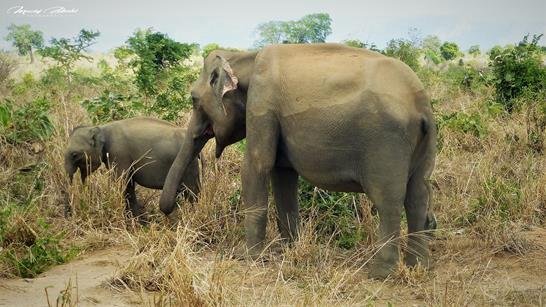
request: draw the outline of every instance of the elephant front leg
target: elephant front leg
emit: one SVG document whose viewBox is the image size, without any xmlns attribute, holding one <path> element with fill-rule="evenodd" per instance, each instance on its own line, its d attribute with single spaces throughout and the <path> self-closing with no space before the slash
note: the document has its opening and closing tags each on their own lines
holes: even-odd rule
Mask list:
<svg viewBox="0 0 546 307">
<path fill-rule="evenodd" d="M 145 213 L 144 207 L 138 202 L 135 189 L 135 184 L 133 180 L 128 180 L 127 185 L 125 191 L 125 198 L 126 202 L 127 210 L 131 212 L 133 217 L 137 219 L 141 224 L 147 223 L 147 217 Z"/>
<path fill-rule="evenodd" d="M 277 137 L 278 137 L 276 126 L 272 118 L 268 118 L 264 116 L 247 120 L 247 147 L 242 171 L 243 207 L 245 218 L 244 222 L 246 235 L 246 244 L 249 255 L 253 258 L 259 257 L 263 250 L 266 232 L 268 201 L 268 186 L 269 176 L 273 168 L 276 156 Z"/>
<path fill-rule="evenodd" d="M 298 237 L 299 211 L 297 192 L 298 175 L 295 170 L 287 168 L 275 168 L 272 173 L 271 180 L 277 211 L 277 220 L 278 226 L 282 239 L 288 242 L 292 242 Z"/>
</svg>

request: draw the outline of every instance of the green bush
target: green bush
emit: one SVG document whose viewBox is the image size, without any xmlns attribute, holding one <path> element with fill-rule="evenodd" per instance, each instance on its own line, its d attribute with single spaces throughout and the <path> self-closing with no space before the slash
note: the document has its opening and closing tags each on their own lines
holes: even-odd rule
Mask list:
<svg viewBox="0 0 546 307">
<path fill-rule="evenodd" d="M 133 117 L 139 115 L 144 110 L 144 106 L 140 101 L 138 96 L 126 96 L 112 93 L 106 89 L 101 95 L 95 98 L 83 100 L 81 104 L 85 108 L 94 124 L 100 124 L 112 121 Z"/>
<path fill-rule="evenodd" d="M 366 238 L 366 234 L 362 225 L 358 221 L 361 214 L 358 194 L 352 193 L 331 192 L 316 188 L 303 180 L 299 181 L 299 202 L 302 209 L 302 216 L 305 217 L 316 215 L 316 230 L 320 237 L 329 239 L 333 238 L 336 243 L 339 247 L 349 249 L 354 247 L 360 242 Z"/>
<path fill-rule="evenodd" d="M 455 112 L 450 114 L 445 115 L 441 115 L 438 119 L 438 125 L 441 127 L 445 127 L 449 128 L 453 130 L 460 131 L 464 133 L 468 133 L 480 138 L 487 134 L 487 129 L 485 121 L 480 115 L 479 113 L 473 113 L 469 114 L 460 112 Z"/>
<path fill-rule="evenodd" d="M 444 78 L 444 82 L 451 85 L 452 87 L 461 89 L 467 91 L 471 93 L 477 93 L 491 82 L 490 79 L 490 73 L 485 70 L 479 70 L 469 65 L 449 65 L 448 69 L 445 72 L 442 76 Z"/>
<path fill-rule="evenodd" d="M 405 63 L 416 72 L 419 68 L 419 62 L 420 50 L 415 46 L 413 42 L 405 39 L 393 39 L 388 42 L 384 52 L 387 56 L 394 57 L 399 59 Z"/>
<path fill-rule="evenodd" d="M 481 54 L 480 47 L 479 45 L 474 45 L 470 47 L 468 52 L 470 55 L 477 56 Z"/>
<path fill-rule="evenodd" d="M 500 48 L 492 49 L 490 53 L 490 65 L 492 69 L 493 79 L 498 102 L 502 104 L 508 112 L 513 112 L 515 99 L 519 97 L 526 91 L 535 92 L 546 91 L 546 67 L 542 66 L 541 51 L 538 43 L 543 35 L 535 35 L 529 42 L 529 35 L 526 35 L 520 43 L 516 46 L 508 46 L 504 48 Z"/>
<path fill-rule="evenodd" d="M 451 60 L 455 58 L 461 54 L 461 53 L 457 44 L 453 42 L 444 42 L 441 46 L 440 48 L 440 52 L 442 56 L 445 60 Z"/>
<path fill-rule="evenodd" d="M 54 127 L 49 117 L 49 112 L 52 104 L 46 99 L 36 99 L 27 104 L 17 106 L 14 101 L 6 98 L 0 105 L 0 134 L 4 136 L 9 143 L 20 143 L 41 140 L 45 140 L 51 136 L 54 130 Z"/>
<path fill-rule="evenodd" d="M 482 219 L 488 218 L 489 220 L 492 217 L 502 222 L 506 222 L 513 221 L 521 216 L 521 209 L 523 208 L 522 199 L 522 192 L 518 183 L 511 179 L 496 177 L 493 176 L 485 180 L 481 185 L 482 191 L 478 197 L 472 201 L 470 211 L 466 215 L 459 218 L 458 223 L 463 226 L 474 224 Z"/>
<path fill-rule="evenodd" d="M 4 255 L 0 254 L 3 258 L 11 264 L 10 266 L 16 268 L 16 275 L 26 278 L 31 278 L 36 276 L 46 270 L 50 266 L 64 263 L 72 258 L 77 254 L 77 249 L 73 247 L 66 249 L 61 245 L 61 241 L 64 236 L 62 232 L 58 233 L 52 233 L 50 229 L 50 225 L 41 219 L 38 219 L 33 227 L 32 231 L 35 236 L 29 245 L 25 245 L 26 242 L 11 242 L 12 246 L 6 250 Z"/>
</svg>

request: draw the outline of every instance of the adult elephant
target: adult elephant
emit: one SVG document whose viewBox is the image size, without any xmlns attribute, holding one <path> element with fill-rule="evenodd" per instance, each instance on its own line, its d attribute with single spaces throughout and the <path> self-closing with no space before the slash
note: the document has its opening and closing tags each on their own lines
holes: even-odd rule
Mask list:
<svg viewBox="0 0 546 307">
<path fill-rule="evenodd" d="M 419 232 L 427 230 L 430 189 L 427 181 L 433 169 L 435 157 L 436 131 L 430 104 L 422 84 L 412 70 L 402 62 L 368 50 L 352 48 L 337 44 L 310 44 L 306 45 L 272 45 L 258 52 L 240 52 L 214 51 L 206 58 L 202 72 L 192 88 L 193 110 L 185 141 L 168 174 L 160 202 L 161 210 L 167 215 L 173 210 L 177 188 L 186 169 L 208 140 L 214 137 L 216 142 L 216 157 L 220 157 L 225 147 L 246 137 L 247 143 L 242 174 L 243 196 L 245 215 L 246 242 L 249 254 L 256 257 L 264 247 L 268 198 L 268 181 L 270 177 L 278 214 L 278 225 L 283 239 L 292 240 L 298 235 L 297 179 L 300 175 L 314 185 L 331 191 L 362 192 L 367 194 L 376 207 L 380 218 L 380 239 L 385 241 L 398 236 L 400 231 L 401 209 L 405 207 L 408 224 L 409 239 L 405 262 L 411 265 L 420 262 L 427 266 L 429 254 L 426 236 Z M 370 273 L 370 277 L 383 278 L 390 274 L 398 261 L 398 244 L 388 243 L 375 255 Z"/>
</svg>

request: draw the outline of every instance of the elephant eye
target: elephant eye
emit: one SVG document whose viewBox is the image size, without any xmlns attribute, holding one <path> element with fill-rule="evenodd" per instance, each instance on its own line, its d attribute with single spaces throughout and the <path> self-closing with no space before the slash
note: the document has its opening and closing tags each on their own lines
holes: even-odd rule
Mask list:
<svg viewBox="0 0 546 307">
<path fill-rule="evenodd" d="M 72 160 L 75 161 L 79 160 L 81 156 L 78 152 L 71 152 L 70 155 Z"/>
<path fill-rule="evenodd" d="M 191 96 L 193 107 L 196 107 L 198 105 L 199 99 L 199 98 L 193 95 Z"/>
</svg>

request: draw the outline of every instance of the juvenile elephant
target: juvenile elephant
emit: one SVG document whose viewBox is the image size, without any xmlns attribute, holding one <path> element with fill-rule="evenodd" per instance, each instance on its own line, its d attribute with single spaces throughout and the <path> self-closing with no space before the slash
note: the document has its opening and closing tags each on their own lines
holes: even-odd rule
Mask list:
<svg viewBox="0 0 546 307">
<path fill-rule="evenodd" d="M 422 234 L 433 222 L 428 219 L 430 192 L 428 181 L 434 166 L 436 151 L 436 130 L 430 103 L 422 84 L 412 70 L 402 62 L 365 49 L 358 49 L 336 44 L 313 44 L 291 45 L 271 45 L 258 52 L 240 52 L 214 51 L 206 58 L 199 78 L 192 87 L 193 109 L 184 144 L 170 169 L 160 201 L 160 208 L 166 214 L 172 212 L 177 189 L 188 167 L 209 139 L 215 138 L 217 158 L 221 155 L 225 147 L 246 137 L 247 143 L 242 173 L 243 198 L 247 249 L 251 256 L 257 256 L 263 250 L 267 217 L 268 183 L 270 178 L 278 212 L 278 225 L 283 238 L 290 241 L 298 235 L 298 221 L 297 184 L 299 175 L 316 186 L 332 191 L 365 192 L 376 206 L 380 219 L 380 242 L 399 237 L 401 210 L 405 208 L 408 224 L 409 242 L 405 259 L 407 264 L 414 265 L 419 262 L 427 266 L 429 255 L 427 236 Z M 384 246 L 375 256 L 370 273 L 370 277 L 383 278 L 390 274 L 398 261 L 398 243 Z"/>
<path fill-rule="evenodd" d="M 72 183 L 74 173 L 79 168 L 82 182 L 85 182 L 87 176 L 100 167 L 103 162 L 109 169 L 113 165 L 116 176 L 126 176 L 127 184 L 125 189 L 126 209 L 130 209 L 134 217 L 142 217 L 144 212 L 142 207 L 136 199 L 135 188 L 136 184 L 153 189 L 162 189 L 169 169 L 184 141 L 186 131 L 168 122 L 152 118 L 134 118 L 116 121 L 99 126 L 81 126 L 74 129 L 70 136 L 68 146 L 65 152 L 65 169 Z M 175 192 L 182 192 L 186 198 L 193 201 L 200 189 L 199 171 L 197 161 L 194 157 L 189 163 Z"/>
</svg>

